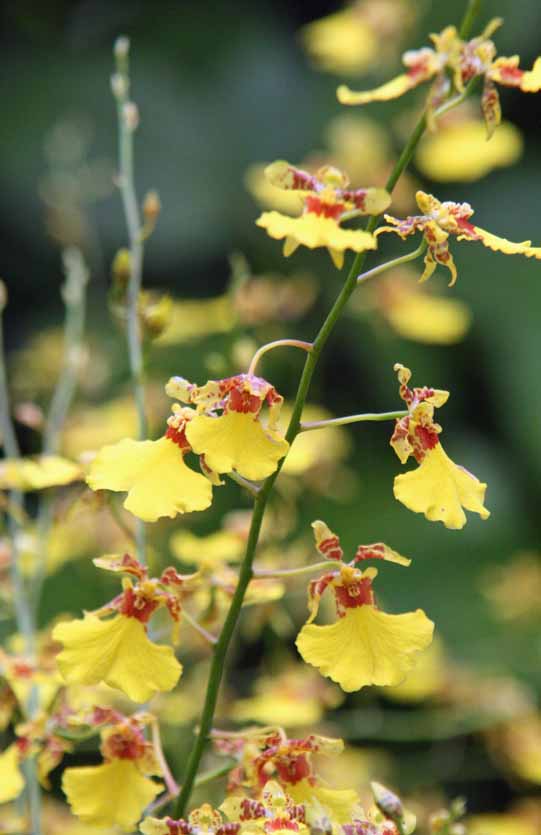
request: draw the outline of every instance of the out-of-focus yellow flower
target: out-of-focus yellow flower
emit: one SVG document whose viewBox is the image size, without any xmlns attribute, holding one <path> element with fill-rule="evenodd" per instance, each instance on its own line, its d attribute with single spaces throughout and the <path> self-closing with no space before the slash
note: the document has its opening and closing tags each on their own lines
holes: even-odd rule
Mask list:
<svg viewBox="0 0 541 835">
<path fill-rule="evenodd" d="M 172 378 L 166 389 L 182 400 L 196 405 L 198 412 L 186 427 L 186 437 L 193 450 L 204 457 L 204 466 L 214 473 L 227 473 L 234 470 L 247 479 L 256 480 L 264 479 L 276 470 L 278 462 L 287 452 L 289 445 L 276 429 L 277 422 L 283 400 L 274 387 L 265 380 L 252 374 L 242 374 L 217 381 L 211 380 L 204 386 L 198 387 L 179 378 Z M 263 426 L 261 411 L 266 404 L 269 410 L 267 426 Z M 217 410 L 223 411 L 220 415 L 216 414 Z"/>
<path fill-rule="evenodd" d="M 45 663 L 29 663 L 23 658 L 4 655 L 0 651 L 0 672 L 7 682 L 21 707 L 25 709 L 32 691 L 35 686 L 39 701 L 39 707 L 45 711 L 50 706 L 62 683 L 62 679 L 55 668 L 51 669 L 50 665 L 45 659 Z"/>
<path fill-rule="evenodd" d="M 462 340 L 470 327 L 472 316 L 468 306 L 462 301 L 438 295 L 419 285 L 416 274 L 410 267 L 390 271 L 389 276 L 378 282 L 374 289 L 373 300 L 379 311 L 394 331 L 403 338 L 427 344 L 445 345 L 454 344 Z"/>
<path fill-rule="evenodd" d="M 7 458 L 0 461 L 0 489 L 9 490 L 38 490 L 50 487 L 67 485 L 82 477 L 81 467 L 60 456 L 44 455 L 31 458 L 12 459 Z"/>
<path fill-rule="evenodd" d="M 417 203 L 422 214 L 401 220 L 385 214 L 385 220 L 392 225 L 379 227 L 375 235 L 392 232 L 398 234 L 403 240 L 420 230 L 429 248 L 424 260 L 425 269 L 420 279 L 421 283 L 431 277 L 438 264 L 445 266 L 450 272 L 451 276 L 450 287 L 455 283 L 457 276 L 456 267 L 448 245 L 449 236 L 456 236 L 457 240 L 477 241 L 493 251 L 508 254 L 519 254 L 541 260 L 541 247 L 531 247 L 531 241 L 515 243 L 493 234 L 469 222 L 474 212 L 469 203 L 440 202 L 437 198 L 419 190 L 416 195 Z"/>
<path fill-rule="evenodd" d="M 508 564 L 493 567 L 486 572 L 482 578 L 481 589 L 492 605 L 494 615 L 501 621 L 510 621 L 522 619 L 538 619 L 540 615 L 539 604 L 541 597 L 541 559 L 537 553 L 523 552 L 514 556 Z"/>
<path fill-rule="evenodd" d="M 393 700 L 415 704 L 431 698 L 441 693 L 447 679 L 445 662 L 446 662 L 442 644 L 436 637 L 426 651 L 421 654 L 415 667 L 400 684 L 385 689 L 385 696 Z"/>
<path fill-rule="evenodd" d="M 343 699 L 338 689 L 323 682 L 320 676 L 303 665 L 291 664 L 277 675 L 263 676 L 256 681 L 255 694 L 252 698 L 237 700 L 234 704 L 230 716 L 238 722 L 245 722 L 251 720 L 266 724 L 277 724 L 285 728 L 313 725 L 320 721 L 326 708 L 337 707 Z"/>
<path fill-rule="evenodd" d="M 170 542 L 170 548 L 173 555 L 182 563 L 210 568 L 214 566 L 220 566 L 224 563 L 231 562 L 238 562 L 245 550 L 245 538 L 232 530 L 220 530 L 206 536 L 199 537 L 189 531 L 181 530 L 172 535 Z"/>
<path fill-rule="evenodd" d="M 429 94 L 427 113 L 429 126 L 433 127 L 435 111 L 451 90 L 450 74 L 455 90 L 463 92 L 468 82 L 477 77 L 484 78 L 484 87 L 481 102 L 489 139 L 501 120 L 501 111 L 496 84 L 518 88 L 524 92 L 538 92 L 541 88 L 541 58 L 537 58 L 531 71 L 524 71 L 519 68 L 519 56 L 496 58 L 496 47 L 490 38 L 503 21 L 499 18 L 494 18 L 480 35 L 466 42 L 460 38 L 455 26 L 448 26 L 441 33 L 430 35 L 435 47 L 407 51 L 402 58 L 407 71 L 372 91 L 354 92 L 344 85 L 339 86 L 337 93 L 340 103 L 348 105 L 361 105 L 374 101 L 385 101 L 396 98 L 430 79 L 435 79 Z"/>
<path fill-rule="evenodd" d="M 236 322 L 236 317 L 228 294 L 206 299 L 176 299 L 172 302 L 170 314 L 170 322 L 168 326 L 156 341 L 156 345 L 166 345 L 182 343 L 199 338 L 203 335 L 222 334 L 232 330 Z"/>
<path fill-rule="evenodd" d="M 163 516 L 173 517 L 180 513 L 205 509 L 210 506 L 212 499 L 212 489 L 210 481 L 201 474 L 193 471 L 184 463 L 184 457 L 191 449 L 185 433 L 187 422 L 192 419 L 194 413 L 175 404 L 172 417 L 168 419 L 168 429 L 165 436 L 156 441 L 137 441 L 125 439 L 114 445 L 104 447 L 92 462 L 86 481 L 93 490 L 128 491 L 124 507 L 135 515 L 151 523 Z"/>
<path fill-rule="evenodd" d="M 390 444 L 403 464 L 412 455 L 420 466 L 416 469 L 396 477 L 394 483 L 394 497 L 414 512 L 422 512 L 429 521 L 442 521 L 449 529 L 461 529 L 467 521 L 464 509 L 478 513 L 482 519 L 487 519 L 490 514 L 483 504 L 487 486 L 462 467 L 456 465 L 446 454 L 439 441 L 441 426 L 434 422 L 434 409 L 444 405 L 449 396 L 448 392 L 427 387 L 410 389 L 408 383 L 411 377 L 411 371 L 400 364 L 394 366 L 400 385 L 400 395 L 408 407 L 408 415 L 396 421 L 395 429 Z"/>
<path fill-rule="evenodd" d="M 282 472 L 292 476 L 298 476 L 309 473 L 314 469 L 334 467 L 346 458 L 352 447 L 347 432 L 341 427 L 330 427 L 325 429 L 325 443 L 321 444 L 321 436 L 316 432 L 302 432 L 295 438 L 283 467 Z M 333 415 L 322 407 L 309 404 L 303 410 L 302 420 L 306 422 L 312 422 L 331 419 Z M 282 412 L 280 423 L 284 430 L 288 425 L 292 410 L 286 407 Z"/>
<path fill-rule="evenodd" d="M 519 816 L 512 813 L 489 813 L 471 816 L 467 819 L 467 829 L 468 835 L 538 835 L 538 830 L 535 824 Z"/>
<path fill-rule="evenodd" d="M 16 742 L 7 748 L 4 752 L 0 753 L 0 803 L 5 803 L 17 798 L 24 788 L 25 784 L 24 777 L 20 768 L 20 755 Z"/>
<path fill-rule="evenodd" d="M 351 249 L 356 252 L 377 248 L 373 235 L 361 230 L 342 229 L 340 221 L 361 215 L 381 213 L 390 203 L 390 195 L 382 188 L 348 189 L 349 180 L 345 174 L 332 166 L 324 166 L 314 176 L 283 161 L 277 161 L 266 168 L 266 176 L 273 185 L 284 190 L 303 194 L 303 213 L 298 217 L 289 217 L 275 211 L 263 213 L 255 223 L 266 230 L 270 237 L 280 240 L 285 239 L 283 251 L 286 257 L 290 255 L 301 245 L 312 248 L 326 247 L 336 267 L 340 269 L 343 264 L 345 250 Z"/>
<path fill-rule="evenodd" d="M 532 712 L 524 716 L 515 718 L 497 729 L 494 735 L 493 746 L 496 755 L 518 777 L 533 784 L 541 785 L 541 715 Z"/>
<path fill-rule="evenodd" d="M 91 404 L 87 404 L 75 410 L 67 421 L 63 434 L 63 448 L 69 456 L 75 457 L 84 452 L 95 450 L 107 444 L 113 443 L 124 437 L 135 435 L 137 430 L 137 419 L 136 412 L 132 397 L 122 396 L 96 406 Z"/>
<path fill-rule="evenodd" d="M 307 52 L 318 67 L 326 71 L 341 75 L 362 73 L 371 67 L 376 60 L 380 62 L 392 59 L 397 48 L 397 42 L 410 27 L 416 16 L 413 4 L 400 0 L 353 0 L 342 10 L 305 25 L 300 32 Z"/>
<path fill-rule="evenodd" d="M 510 166 L 517 162 L 523 152 L 523 141 L 519 129 L 509 122 L 503 122 L 490 142 L 486 138 L 486 127 L 480 119 L 468 118 L 464 120 L 455 120 L 445 124 L 440 124 L 436 133 L 426 135 L 419 144 L 415 159 L 416 164 L 422 173 L 430 179 L 439 182 L 471 182 L 482 178 L 495 169 Z"/>
<path fill-rule="evenodd" d="M 62 787 L 75 815 L 84 822 L 100 827 L 118 826 L 124 831 L 132 831 L 140 819 L 144 809 L 162 789 L 162 785 L 152 780 L 148 775 L 159 773 L 159 769 L 145 740 L 140 726 L 131 719 L 102 731 L 102 753 L 105 759 L 103 765 L 68 768 L 63 773 Z"/>
</svg>

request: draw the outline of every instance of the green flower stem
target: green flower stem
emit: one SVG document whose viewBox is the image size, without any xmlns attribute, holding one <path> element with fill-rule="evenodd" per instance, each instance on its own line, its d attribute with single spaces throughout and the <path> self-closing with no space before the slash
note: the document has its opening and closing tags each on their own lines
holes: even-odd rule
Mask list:
<svg viewBox="0 0 541 835">
<path fill-rule="evenodd" d="M 220 685 L 225 665 L 228 648 L 240 613 L 247 588 L 253 574 L 253 565 L 262 524 L 269 496 L 286 458 L 283 458 L 274 473 L 265 480 L 255 500 L 244 560 L 241 565 L 236 589 L 220 635 L 214 650 L 198 733 L 188 759 L 183 785 L 175 806 L 174 814 L 178 818 L 184 815 L 212 725 Z M 285 436 L 290 445 L 300 430 L 300 420 L 313 375 L 321 353 L 343 310 L 357 286 L 357 280 L 366 259 L 366 251 L 356 254 L 342 289 L 321 328 L 313 344 L 312 350 L 307 356 L 299 384 L 289 425 Z M 387 191 L 391 192 L 410 161 L 426 126 L 426 117 L 423 115 L 401 154 L 386 184 Z M 470 8 L 470 3 L 460 31 L 466 26 L 472 28 L 474 17 Z M 379 219 L 374 216 L 369 219 L 366 230 L 373 233 Z"/>
<path fill-rule="evenodd" d="M 257 579 L 288 579 L 293 577 L 302 576 L 317 571 L 326 569 L 331 570 L 333 565 L 333 560 L 327 560 L 296 568 L 279 570 L 265 569 L 259 569 L 253 566 L 253 576 Z"/>
<path fill-rule="evenodd" d="M 482 0 L 469 0 L 468 5 L 459 29 L 459 35 L 462 39 L 466 39 L 470 37 L 475 21 L 480 12 Z"/>
<path fill-rule="evenodd" d="M 23 637 L 25 653 L 30 659 L 35 659 L 35 623 L 20 565 L 20 554 L 18 546 L 20 531 L 19 519 L 24 515 L 23 495 L 18 491 L 10 491 L 9 504 L 18 510 L 16 515 L 8 513 L 8 526 L 11 548 L 10 570 L 16 623 L 18 630 Z M 15 459 L 20 458 L 20 451 L 11 415 L 10 402 L 5 359 L 2 312 L 5 305 L 6 290 L 0 282 L 0 348 L 0 428 L 6 457 Z M 35 760 L 29 757 L 24 764 L 26 792 L 33 835 L 41 835 L 41 796 Z"/>
<path fill-rule="evenodd" d="M 129 362 L 138 421 L 138 436 L 140 440 L 146 439 L 148 434 L 145 402 L 144 369 L 141 329 L 138 312 L 138 302 L 142 284 L 143 256 L 143 238 L 140 212 L 135 188 L 133 152 L 133 137 L 138 118 L 136 107 L 129 99 L 130 84 L 129 71 L 129 39 L 120 36 L 115 43 L 116 74 L 112 80 L 112 87 L 117 106 L 119 141 L 119 183 L 128 233 L 130 256 L 130 277 L 127 293 L 127 337 Z M 142 563 L 146 563 L 146 531 L 144 522 L 137 518 L 135 530 L 138 560 Z"/>
<path fill-rule="evenodd" d="M 256 352 L 253 357 L 248 370 L 248 374 L 250 375 L 254 374 L 258 363 L 262 356 L 269 351 L 279 347 L 295 347 L 310 352 L 312 349 L 312 343 L 294 339 L 281 339 L 266 344 L 260 347 Z"/>
<path fill-rule="evenodd" d="M 408 415 L 408 411 L 403 410 L 395 411 L 381 413 L 366 413 L 353 415 L 331 419 L 312 422 L 302 422 L 300 425 L 301 432 L 346 425 L 359 422 L 379 422 L 399 419 Z"/>
<path fill-rule="evenodd" d="M 66 311 L 64 331 L 63 366 L 54 391 L 46 420 L 42 449 L 43 455 L 54 455 L 59 452 L 62 432 L 68 412 L 75 394 L 79 372 L 86 313 L 86 287 L 90 276 L 81 252 L 75 248 L 69 248 L 63 251 L 63 261 L 66 279 L 62 289 L 62 296 Z M 47 564 L 47 548 L 52 518 L 52 500 L 49 490 L 41 494 L 37 520 L 37 531 L 39 555 L 38 564 L 32 578 L 32 605 L 36 618 Z"/>
<path fill-rule="evenodd" d="M 396 258 L 382 264 L 362 274 L 357 277 L 357 284 L 365 283 L 366 281 L 379 275 L 389 270 L 414 260 L 424 254 L 427 248 L 427 244 L 424 238 L 423 238 L 418 248 L 410 253 Z"/>
</svg>

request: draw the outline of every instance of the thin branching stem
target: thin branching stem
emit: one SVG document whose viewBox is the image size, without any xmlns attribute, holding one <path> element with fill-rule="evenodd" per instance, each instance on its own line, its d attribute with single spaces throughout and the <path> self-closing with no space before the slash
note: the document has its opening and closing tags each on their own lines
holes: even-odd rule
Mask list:
<svg viewBox="0 0 541 835">
<path fill-rule="evenodd" d="M 138 119 L 137 108 L 130 99 L 129 52 L 129 39 L 122 37 L 117 39 L 115 46 L 116 74 L 113 78 L 112 87 L 117 106 L 118 127 L 119 185 L 127 227 L 130 257 L 130 278 L 127 290 L 127 342 L 130 371 L 138 424 L 138 438 L 143 441 L 148 436 L 144 380 L 144 364 L 141 326 L 138 307 L 142 281 L 144 246 L 140 211 L 135 188 L 134 169 L 133 139 Z M 137 554 L 140 562 L 146 563 L 146 531 L 144 521 L 136 519 L 136 530 Z"/>
<path fill-rule="evenodd" d="M 312 422 L 301 422 L 300 427 L 301 432 L 347 425 L 359 422 L 380 422 L 399 419 L 408 415 L 408 411 L 403 410 L 380 413 L 365 413 Z"/>
</svg>

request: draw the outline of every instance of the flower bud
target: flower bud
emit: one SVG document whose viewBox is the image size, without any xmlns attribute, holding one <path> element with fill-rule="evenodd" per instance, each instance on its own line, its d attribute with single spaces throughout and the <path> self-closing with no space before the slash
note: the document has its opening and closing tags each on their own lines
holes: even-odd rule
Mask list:
<svg viewBox="0 0 541 835">
<path fill-rule="evenodd" d="M 401 799 L 389 789 L 377 782 L 372 782 L 371 787 L 374 797 L 376 805 L 384 815 L 394 821 L 402 821 L 404 817 L 404 808 Z"/>
<path fill-rule="evenodd" d="M 7 288 L 4 282 L 0 279 L 0 314 L 4 310 L 7 304 L 8 297 L 7 292 Z"/>
<path fill-rule="evenodd" d="M 129 101 L 124 104 L 122 113 L 125 125 L 129 131 L 134 132 L 137 128 L 139 124 L 139 111 L 137 105 L 133 102 Z"/>
<path fill-rule="evenodd" d="M 126 36 L 119 36 L 116 40 L 114 46 L 114 55 L 116 59 L 121 61 L 126 59 L 128 57 L 130 48 L 130 39 Z"/>
<path fill-rule="evenodd" d="M 158 193 L 153 190 L 147 193 L 144 199 L 142 208 L 145 221 L 149 225 L 154 226 L 161 211 L 161 202 Z"/>
<path fill-rule="evenodd" d="M 123 100 L 127 96 L 128 90 L 128 84 L 126 78 L 122 74 L 118 73 L 114 73 L 111 77 L 111 88 L 113 96 L 118 100 Z"/>
</svg>

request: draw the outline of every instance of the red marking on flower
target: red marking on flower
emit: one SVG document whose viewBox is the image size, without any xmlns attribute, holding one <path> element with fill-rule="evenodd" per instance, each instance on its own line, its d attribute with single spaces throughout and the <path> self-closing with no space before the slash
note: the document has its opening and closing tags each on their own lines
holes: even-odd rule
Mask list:
<svg viewBox="0 0 541 835">
<path fill-rule="evenodd" d="M 185 421 L 181 427 L 176 428 L 172 426 L 168 426 L 165 437 L 172 441 L 183 451 L 190 451 L 191 448 L 185 434 Z"/>
<path fill-rule="evenodd" d="M 417 81 L 419 77 L 430 75 L 428 72 L 429 68 L 429 64 L 431 56 L 427 54 L 420 57 L 408 66 L 407 74 L 412 80 Z"/>
<path fill-rule="evenodd" d="M 381 835 L 381 831 L 378 826 L 368 821 L 355 820 L 350 824 L 345 824 L 341 827 L 346 835 Z"/>
<path fill-rule="evenodd" d="M 466 235 L 472 239 L 481 239 L 481 236 L 475 231 L 475 226 L 466 220 L 461 218 L 457 218 L 457 224 L 459 228 L 460 233 Z"/>
<path fill-rule="evenodd" d="M 19 660 L 15 660 L 12 665 L 11 670 L 12 673 L 16 678 L 25 679 L 31 678 L 34 672 L 34 667 L 29 663 L 25 661 Z"/>
<path fill-rule="evenodd" d="M 341 561 L 344 554 L 343 550 L 340 545 L 339 536 L 335 535 L 320 542 L 317 546 L 318 551 L 328 559 Z"/>
<path fill-rule="evenodd" d="M 419 425 L 415 427 L 415 438 L 419 443 L 421 449 L 425 451 L 432 449 L 439 443 L 439 434 L 429 427 Z M 415 444 L 416 449 L 419 444 Z"/>
<path fill-rule="evenodd" d="M 112 758 L 121 759 L 136 760 L 141 758 L 145 755 L 147 746 L 142 731 L 127 724 L 126 724 L 119 727 L 118 732 L 110 734 L 104 741 L 103 746 L 103 754 L 108 759 Z"/>
<path fill-rule="evenodd" d="M 311 770 L 310 765 L 305 755 L 303 754 L 297 756 L 278 756 L 275 762 L 275 766 L 280 779 L 284 782 L 294 785 L 295 784 L 311 775 Z"/>
<path fill-rule="evenodd" d="M 170 817 L 165 818 L 165 822 L 168 827 L 169 831 L 169 835 L 189 835 L 192 831 L 192 827 L 189 822 L 183 819 L 174 820 Z"/>
<path fill-rule="evenodd" d="M 250 391 L 239 388 L 234 388 L 230 391 L 228 403 L 228 410 L 230 410 L 241 413 L 249 413 L 258 414 L 261 408 L 262 402 L 260 397 L 251 393 Z"/>
<path fill-rule="evenodd" d="M 89 725 L 97 726 L 107 724 L 117 724 L 122 718 L 122 714 L 112 708 L 108 707 L 93 706 L 94 707 L 88 721 Z"/>
<path fill-rule="evenodd" d="M 148 622 L 154 611 L 158 608 L 159 604 L 155 597 L 148 596 L 138 589 L 128 588 L 118 597 L 119 603 L 118 612 L 127 617 L 131 617 L 135 618 L 145 625 Z"/>
<path fill-rule="evenodd" d="M 363 605 L 374 605 L 374 597 L 371 580 L 366 577 L 345 585 L 337 585 L 334 589 L 338 615 L 343 616 L 346 609 L 359 607 Z"/>
<path fill-rule="evenodd" d="M 175 568 L 169 565 L 162 573 L 160 578 L 160 582 L 165 585 L 169 585 L 182 586 L 184 582 L 183 576 L 177 572 Z"/>
<path fill-rule="evenodd" d="M 358 562 L 366 560 L 384 559 L 385 555 L 385 547 L 383 543 L 377 543 L 370 545 L 359 545 L 354 557 L 354 561 Z"/>
<path fill-rule="evenodd" d="M 234 822 L 229 822 L 222 825 L 216 829 L 215 835 L 237 835 L 240 829 L 240 823 Z"/>
<path fill-rule="evenodd" d="M 172 595 L 168 594 L 165 599 L 165 604 L 170 615 L 175 621 L 179 621 L 181 616 L 182 607 L 180 602 L 177 598 Z"/>
<path fill-rule="evenodd" d="M 24 757 L 29 753 L 32 743 L 32 742 L 29 736 L 21 736 L 17 737 L 14 743 L 17 749 L 17 751 L 20 757 Z"/>
<path fill-rule="evenodd" d="M 244 798 L 240 804 L 240 814 L 239 816 L 241 821 L 261 818 L 265 818 L 265 807 L 261 802 L 247 798 Z"/>
<path fill-rule="evenodd" d="M 319 599 L 326 589 L 328 585 L 332 582 L 336 575 L 334 572 L 329 572 L 316 579 L 310 581 L 308 588 L 308 594 L 310 599 Z"/>
<path fill-rule="evenodd" d="M 310 195 L 306 197 L 305 204 L 306 211 L 327 218 L 338 220 L 343 212 L 345 207 L 343 203 L 328 203 L 315 196 Z"/>
<path fill-rule="evenodd" d="M 266 821 L 264 825 L 265 832 L 273 832 L 283 830 L 299 831 L 299 826 L 297 822 L 286 817 L 278 817 L 274 819 Z"/>
<path fill-rule="evenodd" d="M 306 810 L 304 804 L 293 804 L 290 806 L 288 806 L 288 813 L 291 818 L 303 823 L 306 821 Z"/>
<path fill-rule="evenodd" d="M 504 65 L 499 68 L 501 83 L 513 86 L 520 86 L 521 80 L 525 72 L 517 67 Z"/>
<path fill-rule="evenodd" d="M 342 197 L 345 201 L 353 203 L 356 208 L 362 211 L 365 209 L 366 205 L 367 189 L 358 189 L 356 190 L 342 190 L 340 193 Z"/>
</svg>

